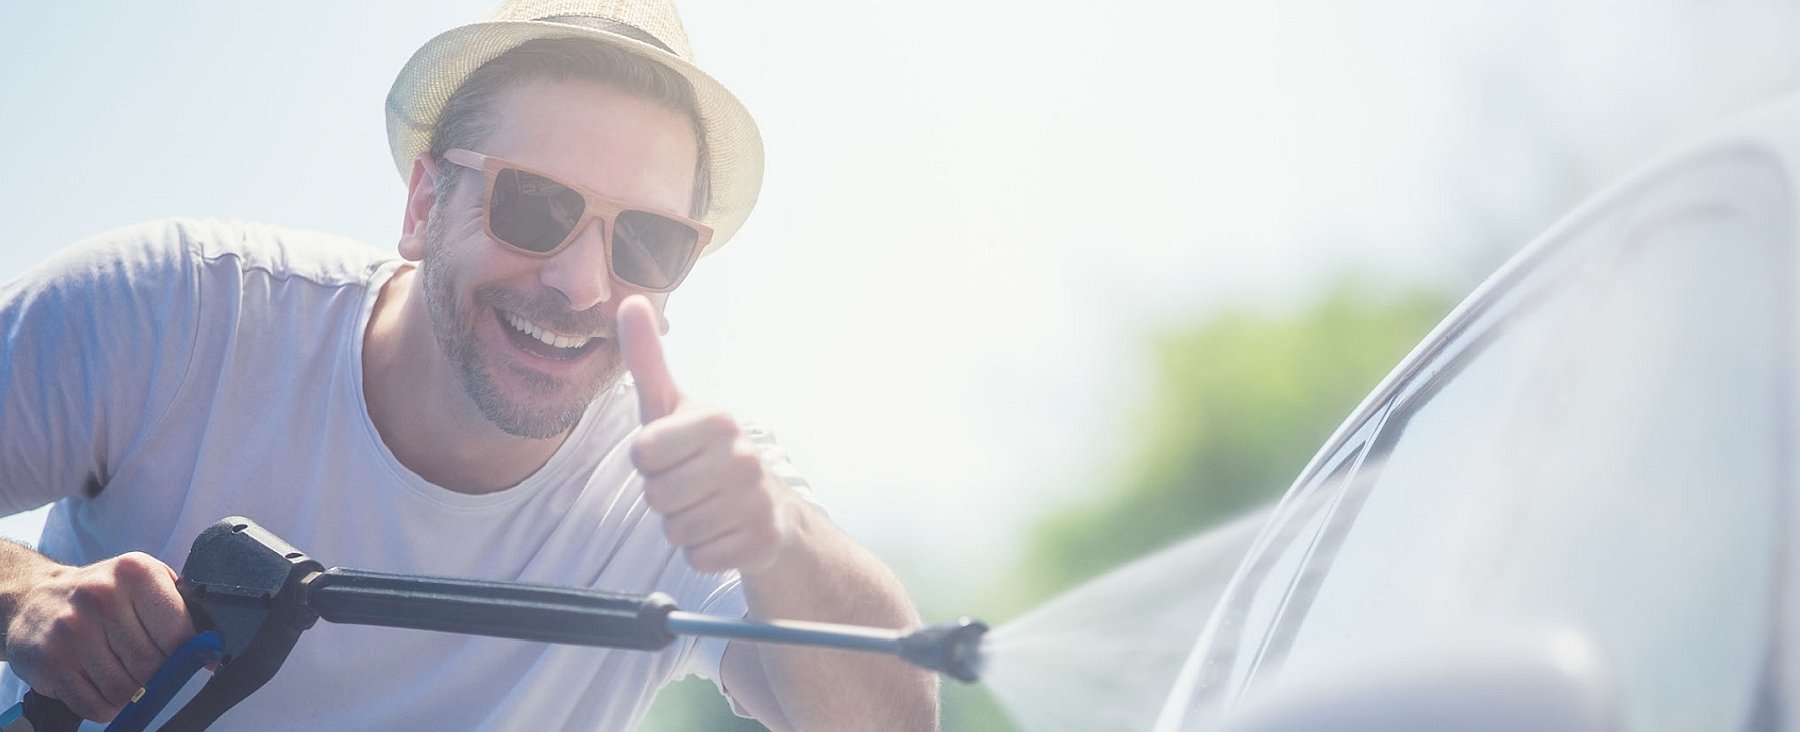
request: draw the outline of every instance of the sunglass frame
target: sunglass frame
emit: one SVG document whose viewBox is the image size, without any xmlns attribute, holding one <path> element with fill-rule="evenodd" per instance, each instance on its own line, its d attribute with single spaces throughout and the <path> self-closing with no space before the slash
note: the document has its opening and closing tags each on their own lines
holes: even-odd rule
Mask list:
<svg viewBox="0 0 1800 732">
<path fill-rule="evenodd" d="M 609 277 L 615 281 L 640 291 L 656 293 L 672 292 L 682 283 L 708 245 L 713 234 L 711 227 L 675 212 L 618 201 L 539 169 L 501 158 L 461 148 L 451 148 L 444 151 L 444 159 L 448 162 L 484 173 L 484 194 L 482 200 L 482 213 L 484 229 L 488 237 L 508 250 L 528 257 L 548 259 L 564 251 L 579 235 L 591 219 L 598 217 L 602 223 L 602 248 Z M 496 235 L 492 227 L 492 205 L 497 177 L 502 170 L 514 170 L 543 178 L 575 192 L 584 198 L 584 210 L 570 230 L 555 247 L 542 252 L 518 246 Z M 612 249 L 617 217 L 625 211 L 640 212 L 667 218 L 691 228 L 697 233 L 695 243 L 670 284 L 665 287 L 650 287 L 622 278 L 614 266 Z"/>
</svg>

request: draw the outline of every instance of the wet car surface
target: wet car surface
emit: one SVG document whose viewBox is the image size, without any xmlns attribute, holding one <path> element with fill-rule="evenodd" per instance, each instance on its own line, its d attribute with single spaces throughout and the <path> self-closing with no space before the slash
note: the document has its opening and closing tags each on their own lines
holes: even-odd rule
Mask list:
<svg viewBox="0 0 1800 732">
<path fill-rule="evenodd" d="M 1285 496 L 1204 626 L 1158 718 L 1157 730 L 1398 729 L 1450 726 L 1465 729 L 1761 730 L 1794 728 L 1788 704 L 1800 675 L 1791 645 L 1796 574 L 1796 417 L 1797 176 L 1800 172 L 1800 104 L 1783 103 L 1664 158 L 1592 200 L 1523 251 L 1473 294 L 1375 390 L 1323 448 Z"/>
</svg>

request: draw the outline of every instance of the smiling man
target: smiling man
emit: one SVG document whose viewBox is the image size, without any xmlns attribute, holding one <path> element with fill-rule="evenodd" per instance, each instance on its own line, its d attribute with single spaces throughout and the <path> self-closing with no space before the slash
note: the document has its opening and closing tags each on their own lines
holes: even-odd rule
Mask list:
<svg viewBox="0 0 1800 732">
<path fill-rule="evenodd" d="M 92 720 L 110 720 L 192 630 L 170 568 L 201 529 L 223 515 L 245 515 L 331 564 L 389 571 L 572 585 L 628 594 L 669 593 L 685 610 L 903 627 L 918 621 L 893 573 L 829 522 L 767 432 L 685 398 L 662 357 L 663 306 L 701 256 L 724 244 L 747 217 L 760 185 L 761 145 L 749 116 L 731 95 L 693 65 L 678 17 L 667 2 L 509 2 L 489 21 L 451 30 L 425 44 L 402 71 L 388 100 L 390 146 L 409 185 L 397 258 L 334 236 L 246 224 L 166 220 L 107 234 L 72 249 L 0 291 L 0 508 L 10 512 L 55 500 L 39 550 L 0 545 L 0 626 L 11 694 L 30 686 Z M 223 717 L 220 729 L 625 729 L 637 724 L 660 686 L 688 673 L 714 679 L 739 712 L 779 729 L 928 729 L 936 726 L 935 678 L 887 657 L 686 639 L 659 653 L 566 647 L 435 633 L 323 624 L 308 632 L 275 680 Z"/>
</svg>

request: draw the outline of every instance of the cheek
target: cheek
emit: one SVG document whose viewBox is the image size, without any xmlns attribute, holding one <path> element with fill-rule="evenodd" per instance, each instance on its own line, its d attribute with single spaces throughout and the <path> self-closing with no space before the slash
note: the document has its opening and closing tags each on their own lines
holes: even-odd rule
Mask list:
<svg viewBox="0 0 1800 732">
<path fill-rule="evenodd" d="M 464 260 L 482 260 L 500 248 L 488 238 L 481 205 L 478 200 L 464 200 L 468 197 L 460 189 L 451 199 L 434 206 L 426 226 L 424 247 L 427 257 L 437 256 L 447 261 Z"/>
<path fill-rule="evenodd" d="M 419 276 L 426 290 L 435 293 L 440 300 L 445 294 L 455 290 L 453 286 L 459 266 L 458 257 L 454 249 L 445 245 L 442 241 L 428 238 L 423 255 L 419 265 Z"/>
<path fill-rule="evenodd" d="M 487 268 L 481 258 L 470 251 L 472 243 L 464 241 L 450 241 L 437 240 L 428 243 L 419 268 L 419 278 L 434 319 L 444 319 L 446 325 L 457 323 L 456 328 L 465 330 L 473 326 L 468 321 L 471 315 L 479 306 L 479 291 L 484 283 L 477 277 Z"/>
<path fill-rule="evenodd" d="M 463 298 L 484 286 L 502 282 L 524 281 L 535 278 L 535 260 L 512 255 L 489 241 L 478 223 L 474 229 L 461 225 L 441 236 L 427 237 L 420 273 L 430 273 L 438 282 L 437 286 L 458 291 Z"/>
</svg>

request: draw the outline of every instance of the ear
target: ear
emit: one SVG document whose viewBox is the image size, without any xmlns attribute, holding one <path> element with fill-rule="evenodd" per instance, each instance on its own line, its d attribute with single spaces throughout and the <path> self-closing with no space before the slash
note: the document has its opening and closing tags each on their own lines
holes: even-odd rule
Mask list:
<svg viewBox="0 0 1800 732">
<path fill-rule="evenodd" d="M 409 184 L 404 212 L 402 235 L 398 243 L 399 254 L 405 259 L 416 262 L 423 259 L 425 248 L 425 231 L 435 200 L 437 169 L 436 161 L 426 153 L 422 153 L 415 159 Z"/>
</svg>

